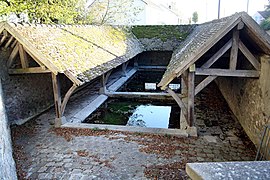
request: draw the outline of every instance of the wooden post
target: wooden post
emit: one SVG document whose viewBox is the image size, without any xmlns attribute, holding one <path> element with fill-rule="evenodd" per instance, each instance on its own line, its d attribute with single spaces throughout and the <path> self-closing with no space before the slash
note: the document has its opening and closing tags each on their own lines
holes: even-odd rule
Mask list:
<svg viewBox="0 0 270 180">
<path fill-rule="evenodd" d="M 55 108 L 56 116 L 55 123 L 55 127 L 59 127 L 64 123 L 65 119 L 66 118 L 62 116 L 61 109 L 61 97 L 60 86 L 59 75 L 54 75 L 56 74 L 52 73 L 52 78 L 53 90 L 54 98 Z"/>
<path fill-rule="evenodd" d="M 188 83 L 187 75 L 187 71 L 185 71 L 181 76 L 181 94 L 185 96 L 186 97 L 182 98 L 183 104 L 184 102 L 185 107 L 187 107 L 187 95 L 188 89 L 187 90 L 188 85 L 187 83 Z M 187 121 L 188 117 L 188 112 L 183 110 L 184 109 L 181 109 L 180 118 L 180 129 L 184 130 L 188 128 L 188 123 Z"/>
<path fill-rule="evenodd" d="M 190 127 L 194 126 L 195 124 L 194 107 L 195 88 L 195 64 L 193 65 L 189 68 L 188 79 L 188 103 L 187 107 L 188 115 L 188 119 L 187 121 Z"/>
<path fill-rule="evenodd" d="M 237 62 L 238 55 L 239 41 L 239 30 L 235 29 L 233 32 L 233 36 L 232 41 L 233 39 L 232 46 L 230 56 L 230 69 L 232 70 L 236 70 Z"/>
</svg>

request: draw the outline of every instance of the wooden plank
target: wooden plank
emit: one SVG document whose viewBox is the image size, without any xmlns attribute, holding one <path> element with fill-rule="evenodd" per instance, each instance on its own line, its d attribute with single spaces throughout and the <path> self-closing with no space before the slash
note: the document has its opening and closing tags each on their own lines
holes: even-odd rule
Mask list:
<svg viewBox="0 0 270 180">
<path fill-rule="evenodd" d="M 60 88 L 59 75 L 54 75 L 56 74 L 52 73 L 51 72 L 52 76 L 53 92 L 54 96 L 54 100 L 55 108 L 56 118 L 60 118 L 62 117 L 61 108 L 61 95 L 60 91 L 61 92 Z"/>
<path fill-rule="evenodd" d="M 248 49 L 243 43 L 240 39 L 239 46 L 239 48 L 241 51 L 245 56 L 248 60 L 253 66 L 256 70 L 260 70 L 260 64 L 259 62 Z"/>
<path fill-rule="evenodd" d="M 7 66 L 8 68 L 11 67 L 11 66 L 14 62 L 16 58 L 19 53 L 19 48 L 18 43 L 13 49 L 9 57 L 7 62 Z"/>
<path fill-rule="evenodd" d="M 2 45 L 7 38 L 7 35 L 5 35 L 1 38 L 0 43 L 0 47 Z"/>
<path fill-rule="evenodd" d="M 212 65 L 223 55 L 232 47 L 232 39 L 230 39 L 224 46 L 209 59 L 206 63 L 201 66 L 201 68 L 208 68 L 212 66 L 210 65 Z"/>
<path fill-rule="evenodd" d="M 73 84 L 73 85 L 68 91 L 65 95 L 65 96 L 61 105 L 61 114 L 63 117 L 67 103 L 70 98 L 70 97 L 75 90 L 76 90 L 78 86 L 75 84 Z"/>
<path fill-rule="evenodd" d="M 238 52 L 239 46 L 239 31 L 235 29 L 233 32 L 232 46 L 230 54 L 230 62 L 229 66 L 231 70 L 235 70 L 237 65 Z"/>
<path fill-rule="evenodd" d="M 22 44 L 24 48 L 31 57 L 36 60 L 37 59 L 55 74 L 57 74 L 59 71 L 57 67 L 52 63 L 41 53 L 30 43 L 21 35 L 13 28 L 8 24 L 5 24 L 5 28 L 16 40 Z"/>
<path fill-rule="evenodd" d="M 32 68 L 18 69 L 10 69 L 8 70 L 9 74 L 31 74 L 46 73 L 51 73 L 51 71 L 47 69 L 45 69 L 42 67 L 30 67 Z"/>
<path fill-rule="evenodd" d="M 209 76 L 206 78 L 196 86 L 195 91 L 195 95 L 196 95 L 208 85 L 215 79 L 218 77 L 216 76 Z"/>
<path fill-rule="evenodd" d="M 197 68 L 196 71 L 196 75 L 216 76 L 220 76 L 237 77 L 252 77 L 256 78 L 260 76 L 260 71 L 252 70 L 239 70 L 221 69 L 207 69 Z"/>
<path fill-rule="evenodd" d="M 28 68 L 29 67 L 29 63 L 27 55 L 22 45 L 20 43 L 19 45 L 19 52 L 21 63 L 22 68 Z"/>
<path fill-rule="evenodd" d="M 6 44 L 5 47 L 6 48 L 8 48 L 14 39 L 14 37 L 12 35 Z"/>
<path fill-rule="evenodd" d="M 195 72 L 189 72 L 188 75 L 188 102 L 187 107 L 188 115 L 187 122 L 188 122 L 190 127 L 194 126 L 195 124 L 194 107 L 195 88 Z"/>
<path fill-rule="evenodd" d="M 179 107 L 180 107 L 182 112 L 183 112 L 185 118 L 187 119 L 187 113 L 188 115 L 187 110 L 187 108 L 185 104 L 184 103 L 180 98 L 174 91 L 169 88 L 166 89 L 166 90 L 174 99 L 177 103 Z"/>
</svg>

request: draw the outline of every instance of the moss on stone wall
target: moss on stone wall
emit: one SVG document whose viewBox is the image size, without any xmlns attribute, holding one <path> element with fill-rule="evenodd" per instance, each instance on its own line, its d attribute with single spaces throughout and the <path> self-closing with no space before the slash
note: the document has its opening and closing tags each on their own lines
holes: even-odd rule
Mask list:
<svg viewBox="0 0 270 180">
<path fill-rule="evenodd" d="M 195 25 L 151 25 L 147 26 L 136 26 L 132 27 L 132 31 L 137 38 L 150 38 L 148 39 L 154 38 L 158 38 L 162 40 L 164 42 L 168 40 L 176 39 L 179 40 L 184 40 L 192 31 L 195 27 Z"/>
</svg>

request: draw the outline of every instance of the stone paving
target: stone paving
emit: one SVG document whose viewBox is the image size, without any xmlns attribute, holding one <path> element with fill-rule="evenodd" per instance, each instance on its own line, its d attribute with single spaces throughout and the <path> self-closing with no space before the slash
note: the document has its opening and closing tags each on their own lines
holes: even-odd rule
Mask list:
<svg viewBox="0 0 270 180">
<path fill-rule="evenodd" d="M 12 133 L 14 153 L 18 171 L 19 179 L 129 179 L 186 179 L 188 178 L 185 172 L 185 164 L 188 162 L 201 162 L 242 161 L 253 161 L 255 157 L 255 148 L 245 134 L 238 123 L 234 120 L 232 115 L 218 94 L 219 92 L 214 87 L 210 87 L 210 90 L 200 93 L 196 101 L 196 105 L 197 125 L 199 129 L 199 138 L 189 138 L 173 137 L 169 135 L 153 135 L 149 134 L 117 132 L 95 129 L 91 130 L 87 129 L 56 129 L 53 127 L 54 121 L 54 109 L 49 111 L 21 126 L 12 127 Z M 205 96 L 209 97 L 212 93 L 211 101 L 206 100 Z M 208 103 L 201 103 L 204 101 Z"/>
</svg>

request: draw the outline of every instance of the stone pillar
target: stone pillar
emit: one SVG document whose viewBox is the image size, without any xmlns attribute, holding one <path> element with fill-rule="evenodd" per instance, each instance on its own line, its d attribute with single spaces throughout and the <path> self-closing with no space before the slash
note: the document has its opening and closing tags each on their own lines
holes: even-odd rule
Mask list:
<svg viewBox="0 0 270 180">
<path fill-rule="evenodd" d="M 15 180 L 17 179 L 15 163 L 13 159 L 12 152 L 12 145 L 10 133 L 10 129 L 8 121 L 5 110 L 4 102 L 3 98 L 2 85 L 0 81 L 0 83 L 0 130 L 0 179 L 3 180 Z"/>
</svg>

